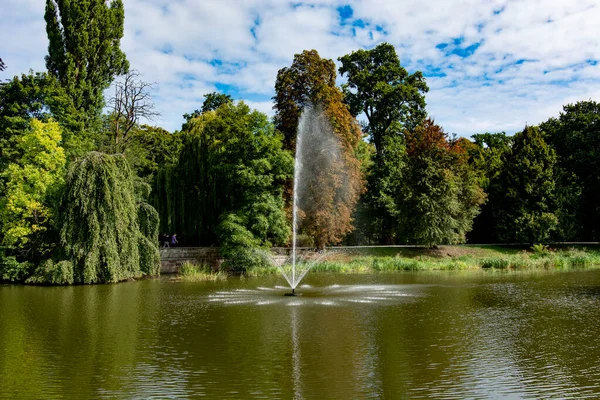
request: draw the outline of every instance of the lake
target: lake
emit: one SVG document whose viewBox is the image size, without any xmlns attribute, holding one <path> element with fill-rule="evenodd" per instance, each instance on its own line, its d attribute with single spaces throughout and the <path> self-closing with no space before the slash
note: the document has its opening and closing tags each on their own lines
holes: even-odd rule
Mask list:
<svg viewBox="0 0 600 400">
<path fill-rule="evenodd" d="M 0 398 L 227 398 L 339 399 L 369 398 L 600 398 L 600 271 L 538 272 L 481 271 L 342 275 L 309 273 L 300 286 L 301 297 L 285 297 L 284 279 L 278 276 L 195 283 L 173 282 L 169 277 L 110 285 L 62 287 L 39 287 L 0 284 Z"/>
</svg>

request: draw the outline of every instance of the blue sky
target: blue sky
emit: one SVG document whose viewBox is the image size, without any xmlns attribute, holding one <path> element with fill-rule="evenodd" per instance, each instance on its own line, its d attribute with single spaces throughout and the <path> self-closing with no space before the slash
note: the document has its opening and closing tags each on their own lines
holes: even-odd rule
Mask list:
<svg viewBox="0 0 600 400">
<path fill-rule="evenodd" d="M 133 67 L 141 72 L 144 80 L 156 83 L 153 93 L 157 109 L 162 115 L 154 124 L 173 130 L 181 128 L 182 115 L 200 107 L 205 93 L 220 91 L 244 100 L 253 107 L 271 115 L 274 83 L 278 69 L 290 65 L 295 53 L 314 48 L 324 57 L 334 59 L 360 48 L 371 48 L 385 40 L 395 46 L 403 66 L 411 72 L 422 70 L 431 90 L 426 96 L 428 113 L 448 132 L 466 136 L 479 132 L 518 131 L 527 124 L 536 124 L 558 114 L 563 104 L 590 99 L 600 101 L 600 44 L 597 23 L 600 19 L 600 4 L 595 0 L 435 0 L 396 0 L 308 1 L 258 0 L 126 0 L 125 35 L 121 44 Z M 9 68 L 0 75 L 4 79 L 31 69 L 43 71 L 47 44 L 43 15 L 45 2 L 41 0 L 0 0 L 3 18 L 0 28 L 0 55 Z"/>
</svg>

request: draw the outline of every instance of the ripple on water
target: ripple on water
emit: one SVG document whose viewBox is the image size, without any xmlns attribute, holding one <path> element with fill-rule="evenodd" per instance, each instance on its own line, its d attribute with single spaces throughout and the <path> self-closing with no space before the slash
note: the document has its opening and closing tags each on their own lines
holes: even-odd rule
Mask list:
<svg viewBox="0 0 600 400">
<path fill-rule="evenodd" d="M 335 306 L 343 304 L 388 304 L 400 302 L 420 295 L 416 285 L 409 286 L 405 285 L 332 285 L 324 287 L 315 287 L 305 284 L 297 289 L 297 296 L 293 297 L 282 295 L 289 292 L 290 288 L 283 286 L 266 287 L 260 286 L 255 289 L 236 289 L 229 291 L 220 291 L 207 295 L 206 300 L 213 303 L 221 303 L 227 305 L 239 305 L 250 304 L 258 306 L 280 305 L 293 306 L 317 305 L 322 306 Z"/>
</svg>

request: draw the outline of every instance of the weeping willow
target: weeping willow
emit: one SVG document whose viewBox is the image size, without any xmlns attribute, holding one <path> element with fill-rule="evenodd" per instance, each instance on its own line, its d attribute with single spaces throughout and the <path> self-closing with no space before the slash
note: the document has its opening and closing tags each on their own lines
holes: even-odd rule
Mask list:
<svg viewBox="0 0 600 400">
<path fill-rule="evenodd" d="M 157 241 L 159 234 L 159 214 L 152 206 L 144 202 L 140 202 L 138 206 L 138 225 L 141 234 L 138 239 L 138 247 L 140 258 L 140 266 L 143 272 L 148 275 L 158 275 L 160 270 L 160 255 L 158 250 Z"/>
<path fill-rule="evenodd" d="M 82 159 L 72 164 L 66 179 L 66 185 L 61 205 L 61 219 L 60 240 L 69 259 L 73 262 L 74 274 L 74 282 L 87 283 L 116 282 L 157 272 L 157 245 L 155 236 L 158 224 L 157 217 L 146 206 L 140 207 L 136 203 L 132 172 L 125 158 L 119 155 L 109 155 L 97 152 L 91 152 Z M 141 231 L 138 220 L 143 220 Z"/>
</svg>

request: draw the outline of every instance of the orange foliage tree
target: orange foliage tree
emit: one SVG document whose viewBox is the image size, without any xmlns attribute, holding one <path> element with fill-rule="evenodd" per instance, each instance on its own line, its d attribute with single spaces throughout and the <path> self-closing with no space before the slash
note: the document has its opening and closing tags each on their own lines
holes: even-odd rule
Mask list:
<svg viewBox="0 0 600 400">
<path fill-rule="evenodd" d="M 302 113 L 308 106 L 320 111 L 313 118 L 324 118 L 329 126 L 339 146 L 339 155 L 321 153 L 309 155 L 312 160 L 303 167 L 308 169 L 305 175 L 310 177 L 303 189 L 302 213 L 304 217 L 302 223 L 302 231 L 312 237 L 317 247 L 321 248 L 329 244 L 338 244 L 352 229 L 352 215 L 357 201 L 364 188 L 364 182 L 360 168 L 360 164 L 355 153 L 362 136 L 360 126 L 343 102 L 343 92 L 335 85 L 336 75 L 335 65 L 332 60 L 322 59 L 316 50 L 305 51 L 300 54 L 296 54 L 292 66 L 279 69 L 275 87 L 276 93 L 274 97 L 275 121 L 277 127 L 284 135 L 284 147 L 291 151 L 295 151 L 297 128 Z M 319 157 L 330 157 L 326 160 L 318 160 Z M 318 167 L 326 164 L 326 168 Z"/>
</svg>

